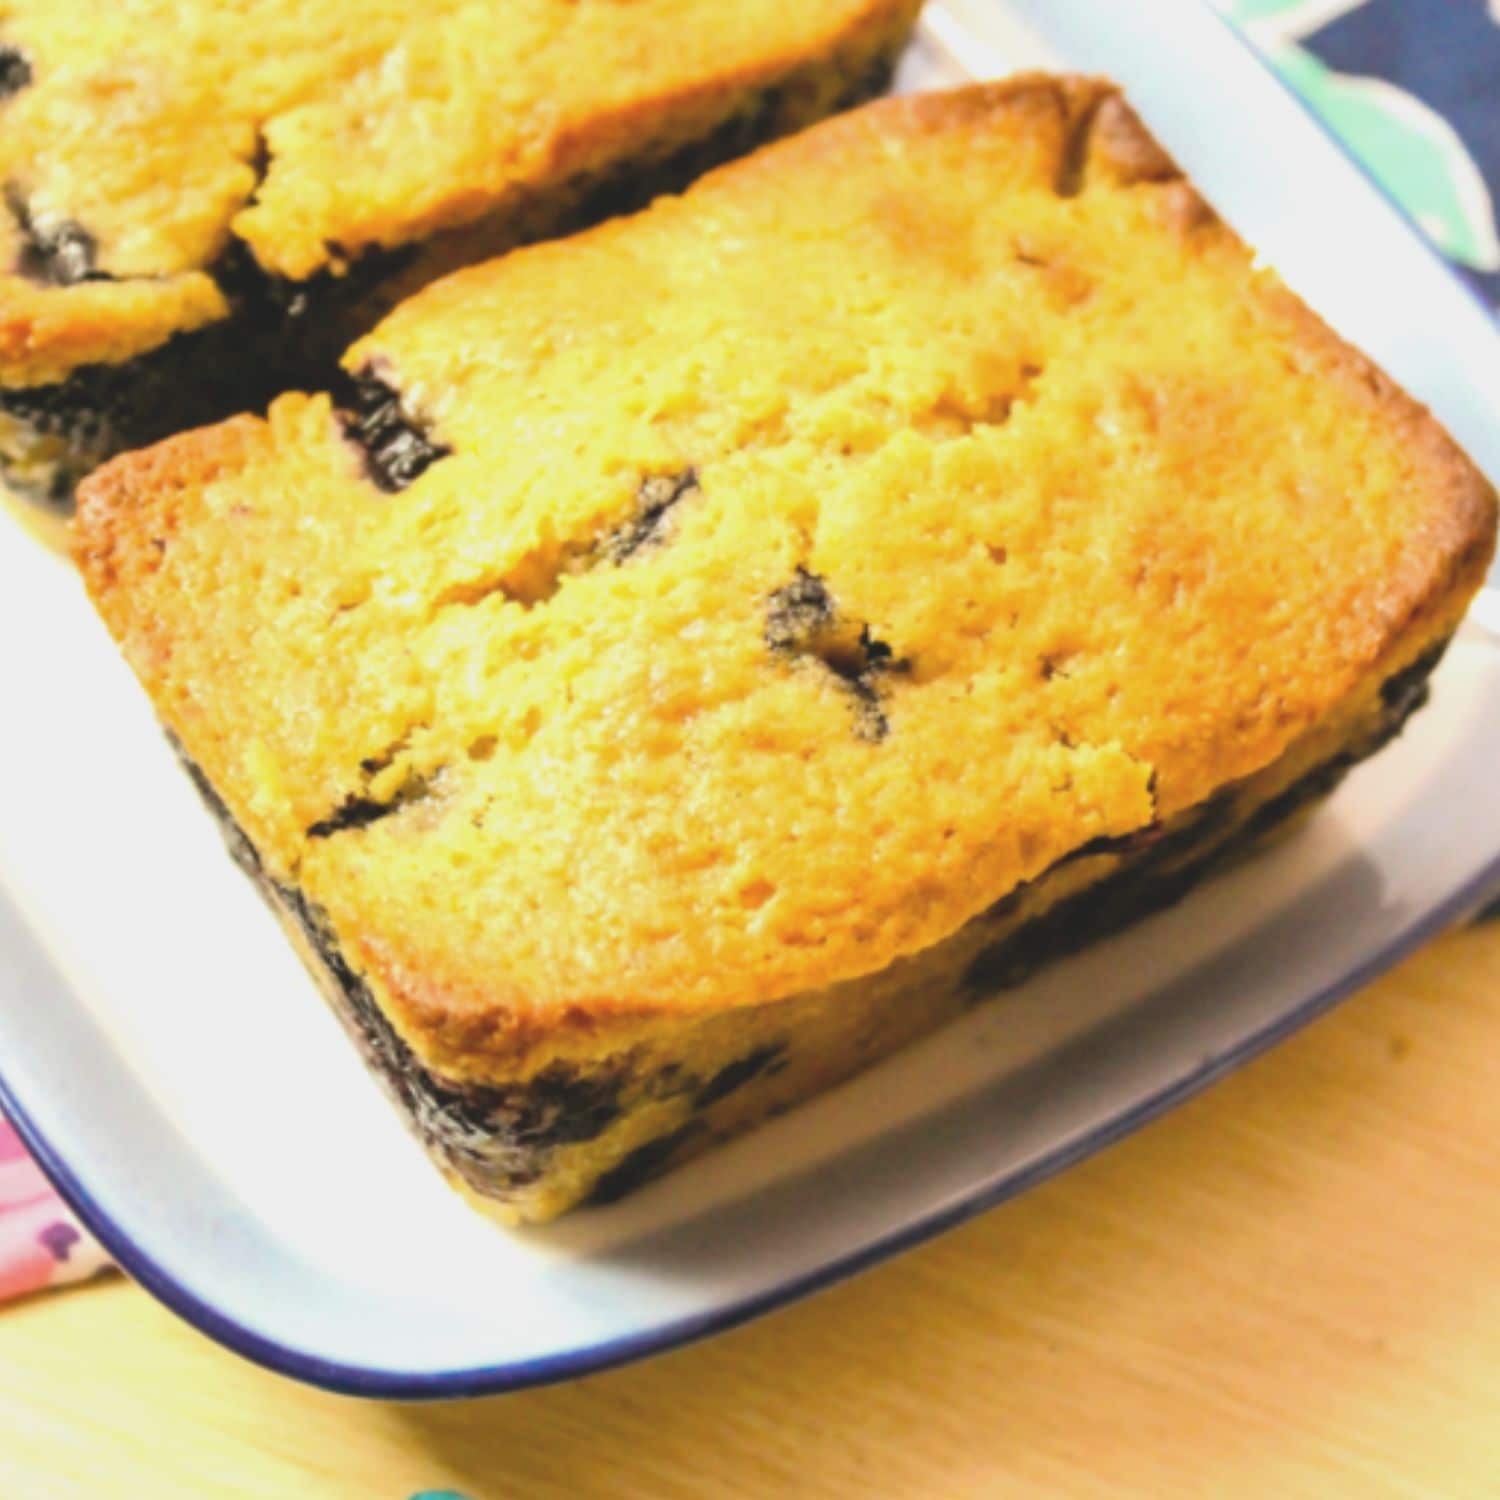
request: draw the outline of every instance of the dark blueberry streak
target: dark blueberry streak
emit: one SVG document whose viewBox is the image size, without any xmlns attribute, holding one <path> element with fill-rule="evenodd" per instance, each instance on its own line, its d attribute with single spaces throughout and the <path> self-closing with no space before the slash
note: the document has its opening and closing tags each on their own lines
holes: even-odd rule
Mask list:
<svg viewBox="0 0 1500 1500">
<path fill-rule="evenodd" d="M 1258 808 L 1226 838 L 1218 839 L 1234 815 L 1234 791 L 1226 787 L 1199 806 L 1194 815 L 1168 834 L 1149 829 L 1120 840 L 1096 839 L 1058 862 L 1063 864 L 1088 852 L 1122 852 L 1135 856 L 1104 879 L 1040 914 L 985 949 L 973 960 L 964 981 L 977 1000 L 1021 982 L 1042 963 L 1090 944 L 1180 900 L 1210 872 L 1230 862 L 1306 806 L 1331 792 L 1353 766 L 1392 740 L 1427 696 L 1426 676 L 1441 655 L 1446 642 L 1382 684 L 1385 713 L 1362 740 L 1315 767 Z M 1010 914 L 1004 902 L 991 909 L 990 918 Z"/>
<path fill-rule="evenodd" d="M 263 409 L 278 390 L 325 385 L 339 353 L 363 323 L 358 310 L 380 282 L 410 259 L 410 251 L 372 253 L 342 278 L 323 274 L 301 284 L 264 272 L 241 244 L 236 244 L 209 270 L 229 300 L 233 315 L 196 331 L 178 334 L 162 345 L 124 363 L 81 365 L 60 383 L 0 390 L 0 411 L 13 419 L 22 435 L 18 448 L 46 453 L 46 463 L 27 465 L 13 452 L 0 453 L 0 475 L 11 488 L 42 504 L 65 511 L 80 478 L 117 452 L 148 446 L 179 430 L 212 424 L 236 413 Z M 15 198 L 8 205 L 19 223 Z"/>
<path fill-rule="evenodd" d="M 765 632 L 766 641 L 773 651 L 788 653 L 806 652 L 817 634 L 832 624 L 835 616 L 834 603 L 823 579 L 799 566 L 792 582 L 770 595 Z"/>
<path fill-rule="evenodd" d="M 13 46 L 3 45 L 0 49 L 0 99 L 8 98 L 20 92 L 33 82 L 33 73 L 30 63 L 24 54 Z"/>
<path fill-rule="evenodd" d="M 435 794 L 447 767 L 440 767 L 423 776 L 409 772 L 394 795 L 382 800 L 359 793 L 349 795 L 328 815 L 309 826 L 306 833 L 309 838 L 320 839 L 349 830 L 367 827 L 397 813 L 408 806 Z M 385 752 L 385 760 L 375 757 L 362 762 L 362 769 L 369 775 L 373 775 L 387 763 L 392 752 Z"/>
<path fill-rule="evenodd" d="M 591 1205 L 600 1206 L 615 1202 L 663 1172 L 680 1149 L 703 1130 L 701 1125 L 691 1123 L 676 1130 L 649 1140 L 624 1157 L 617 1165 L 601 1174 L 585 1202 Z"/>
<path fill-rule="evenodd" d="M 338 418 L 346 437 L 363 451 L 367 471 L 379 489 L 394 494 L 409 486 L 434 463 L 452 453 L 450 448 L 434 440 L 421 422 L 404 408 L 399 393 L 369 367 L 343 380 L 335 395 L 339 403 Z"/>
<path fill-rule="evenodd" d="M 698 478 L 695 469 L 689 468 L 675 475 L 656 475 L 643 480 L 637 492 L 637 512 L 628 522 L 602 541 L 600 551 L 618 566 L 637 553 L 660 544 L 665 539 L 675 507 L 684 499 L 699 491 Z"/>
<path fill-rule="evenodd" d="M 1447 644 L 1446 640 L 1431 648 L 1383 683 L 1380 690 L 1382 699 L 1387 706 L 1398 711 L 1409 711 L 1424 701 L 1428 691 L 1428 678 L 1444 654 Z M 1412 700 L 1408 709 L 1407 699 Z"/>
<path fill-rule="evenodd" d="M 93 237 L 76 221 L 64 220 L 39 225 L 32 217 L 28 206 L 13 189 L 7 192 L 7 205 L 22 232 L 22 246 L 16 270 L 19 275 L 41 284 L 65 287 L 91 280 L 112 280 L 97 268 L 97 248 Z"/>
<path fill-rule="evenodd" d="M 838 679 L 853 700 L 856 736 L 872 743 L 882 741 L 890 731 L 883 705 L 881 677 L 907 672 L 910 663 L 896 657 L 891 646 L 875 637 L 867 624 L 856 626 L 843 620 L 824 579 L 799 566 L 792 582 L 769 596 L 764 636 L 770 650 L 784 656 L 815 658 Z"/>
<path fill-rule="evenodd" d="M 620 1116 L 631 1067 L 625 1057 L 586 1070 L 555 1062 L 524 1083 L 495 1087 L 447 1080 L 424 1066 L 392 1026 L 365 981 L 351 968 L 323 913 L 293 887 L 276 886 L 276 901 L 293 915 L 334 982 L 345 1019 L 373 1070 L 400 1102 L 421 1139 L 459 1176 L 481 1193 L 508 1195 L 541 1179 L 557 1149 L 597 1138 Z"/>
<path fill-rule="evenodd" d="M 787 1050 L 786 1043 L 771 1043 L 762 1046 L 723 1067 L 697 1091 L 693 1098 L 693 1106 L 695 1110 L 704 1108 L 727 1096 L 770 1068 L 785 1057 Z"/>
<path fill-rule="evenodd" d="M 310 825 L 307 830 L 307 837 L 315 839 L 326 838 L 338 832 L 365 827 L 393 814 L 402 806 L 400 802 L 381 802 L 362 796 L 350 796 L 328 816 Z"/>
</svg>

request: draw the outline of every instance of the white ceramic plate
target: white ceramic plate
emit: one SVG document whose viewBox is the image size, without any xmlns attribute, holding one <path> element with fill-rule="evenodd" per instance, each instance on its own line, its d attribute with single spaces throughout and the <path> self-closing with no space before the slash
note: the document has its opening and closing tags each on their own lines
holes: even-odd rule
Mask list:
<svg viewBox="0 0 1500 1500">
<path fill-rule="evenodd" d="M 728 1326 L 929 1236 L 1113 1140 L 1298 1027 L 1500 885 L 1500 637 L 1469 624 L 1437 676 L 1435 702 L 1391 749 L 1357 772 L 1301 836 L 1118 939 L 1066 963 L 875 1071 L 610 1209 L 586 1212 L 550 1230 L 509 1235 L 473 1213 L 441 1183 L 373 1084 L 257 897 L 234 868 L 67 569 L 11 527 L 0 532 L 0 1092 L 27 1139 L 78 1211 L 132 1274 L 199 1327 L 251 1357 L 309 1381 L 364 1394 L 430 1396 L 492 1391 L 582 1373 Z M 1491 473 L 1500 472 L 1500 342 L 1487 316 L 1224 25 L 1194 0 L 978 0 L 935 7 L 905 81 L 931 85 L 1038 64 L 1112 73 L 1219 207 L 1313 302 L 1435 408 Z"/>
</svg>

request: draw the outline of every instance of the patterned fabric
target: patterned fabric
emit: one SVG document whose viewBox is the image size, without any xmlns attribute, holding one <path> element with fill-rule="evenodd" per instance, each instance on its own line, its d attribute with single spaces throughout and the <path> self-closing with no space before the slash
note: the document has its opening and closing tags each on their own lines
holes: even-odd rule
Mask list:
<svg viewBox="0 0 1500 1500">
<path fill-rule="evenodd" d="M 1500 0 L 1218 0 L 1222 8 L 1245 30 L 1274 68 L 1345 142 L 1371 173 L 1466 276 L 1491 306 L 1500 307 L 1500 89 Z"/>
<path fill-rule="evenodd" d="M 1500 306 L 1500 232 L 1495 211 L 1500 195 L 1500 0 L 1216 0 L 1243 29 L 1282 78 L 1295 89 L 1494 306 Z M 92 1275 L 108 1263 L 26 1156 L 12 1128 L 0 1117 L 0 1299 Z"/>
<path fill-rule="evenodd" d="M 108 1263 L 104 1254 L 82 1230 L 29 1157 L 11 1126 L 0 1116 L 0 1300 L 49 1286 L 89 1277 Z"/>
</svg>

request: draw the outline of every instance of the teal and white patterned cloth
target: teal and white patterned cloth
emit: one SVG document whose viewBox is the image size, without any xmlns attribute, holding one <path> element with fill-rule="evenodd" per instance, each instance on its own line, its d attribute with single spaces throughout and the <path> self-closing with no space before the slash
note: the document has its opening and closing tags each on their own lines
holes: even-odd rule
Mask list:
<svg viewBox="0 0 1500 1500">
<path fill-rule="evenodd" d="M 1500 227 L 1495 208 L 1500 199 L 1500 0 L 1217 0 L 1223 10 L 1245 31 L 1273 66 L 1474 285 L 1491 307 L 1500 308 Z"/>
</svg>

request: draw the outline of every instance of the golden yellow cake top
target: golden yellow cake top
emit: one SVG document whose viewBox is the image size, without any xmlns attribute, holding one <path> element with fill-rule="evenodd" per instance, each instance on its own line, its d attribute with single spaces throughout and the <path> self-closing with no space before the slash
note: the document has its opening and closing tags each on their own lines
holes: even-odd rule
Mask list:
<svg viewBox="0 0 1500 1500">
<path fill-rule="evenodd" d="M 0 382 L 24 385 L 59 379 L 76 363 L 121 360 L 223 313 L 221 297 L 205 272 L 237 237 L 266 271 L 301 280 L 372 248 L 400 245 L 516 206 L 549 184 L 608 167 L 639 143 L 645 119 L 689 133 L 695 118 L 713 122 L 735 91 L 760 87 L 789 67 L 828 56 L 859 38 L 905 30 L 917 0 L 488 0 L 237 0 L 231 5 L 188 0 L 0 0 L 0 45 L 12 59 L 9 97 L 0 99 L 0 176 L 8 195 L 0 221 Z M 88 235 L 91 267 L 115 280 L 43 288 L 22 272 L 25 227 Z"/>
<path fill-rule="evenodd" d="M 934 942 L 1090 839 L 1135 831 L 1266 765 L 1390 657 L 1416 615 L 1459 608 L 1493 542 L 1494 496 L 1431 419 L 1333 336 L 1246 254 L 1103 84 L 1036 79 L 872 106 L 765 151 L 637 217 L 454 276 L 405 304 L 347 358 L 385 379 L 439 456 L 403 490 L 377 488 L 323 395 L 283 397 L 265 422 L 244 418 L 115 463 L 85 488 L 78 551 L 97 602 L 164 715 L 282 881 L 297 883 L 408 1019 L 471 1041 L 558 1020 L 764 1002 L 873 971 Z"/>
</svg>

